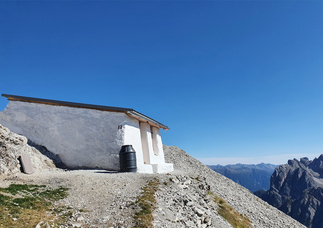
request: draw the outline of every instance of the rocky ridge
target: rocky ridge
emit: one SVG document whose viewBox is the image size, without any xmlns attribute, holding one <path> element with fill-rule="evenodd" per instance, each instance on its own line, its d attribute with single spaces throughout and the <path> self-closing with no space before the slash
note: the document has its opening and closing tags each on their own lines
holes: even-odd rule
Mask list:
<svg viewBox="0 0 323 228">
<path fill-rule="evenodd" d="M 323 220 L 322 216 L 323 210 L 323 153 L 320 157 L 316 158 L 312 161 L 307 158 L 302 158 L 298 161 L 297 159 L 289 160 L 288 164 L 282 165 L 276 168 L 275 171 L 271 177 L 271 186 L 269 190 L 265 192 L 260 192 L 254 193 L 266 201 L 310 228 L 319 228 L 323 227 Z"/>
<path fill-rule="evenodd" d="M 5 144 L 9 150 L 3 149 L 1 153 L 7 156 L 11 153 L 15 153 L 13 160 L 17 158 L 18 154 L 23 152 L 22 147 L 30 151 L 30 155 L 35 163 L 35 173 L 30 175 L 20 173 L 18 169 L 5 169 L 14 171 L 0 173 L 0 187 L 6 187 L 13 183 L 46 185 L 55 188 L 61 186 L 69 188 L 67 197 L 55 203 L 71 209 L 71 214 L 67 222 L 59 227 L 132 227 L 136 225 L 135 214 L 140 209 L 137 200 L 142 193 L 142 188 L 151 180 L 157 180 L 159 184 L 155 196 L 156 201 L 153 212 L 153 227 L 197 227 L 201 228 L 208 227 L 230 228 L 232 227 L 218 212 L 219 205 L 214 202 L 209 193 L 216 195 L 225 200 L 235 211 L 251 220 L 251 227 L 282 227 L 305 227 L 285 214 L 261 200 L 246 189 L 225 177 L 217 173 L 190 156 L 185 151 L 173 146 L 164 146 L 165 160 L 174 164 L 175 171 L 169 174 L 155 174 L 121 173 L 102 170 L 67 170 L 59 169 L 46 165 L 48 157 L 43 155 L 26 145 L 26 139 L 20 140 L 23 144 L 19 143 L 20 147 L 15 147 L 17 151 L 12 151 L 14 139 L 19 137 L 5 130 L 8 137 L 0 137 L 1 146 Z"/>
</svg>

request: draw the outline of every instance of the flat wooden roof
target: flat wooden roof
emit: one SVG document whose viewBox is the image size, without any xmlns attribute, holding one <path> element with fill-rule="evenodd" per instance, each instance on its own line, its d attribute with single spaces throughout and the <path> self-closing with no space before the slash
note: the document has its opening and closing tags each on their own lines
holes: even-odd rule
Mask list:
<svg viewBox="0 0 323 228">
<path fill-rule="evenodd" d="M 64 106 L 79 108 L 92 109 L 104 111 L 121 112 L 125 113 L 137 119 L 142 122 L 147 122 L 151 125 L 168 130 L 169 128 L 166 126 L 147 116 L 136 111 L 136 110 L 128 108 L 124 108 L 107 106 L 96 105 L 80 103 L 69 102 L 63 101 L 44 99 L 29 97 L 19 96 L 6 94 L 2 94 L 2 96 L 7 98 L 8 100 L 26 102 L 33 103 L 37 103 L 49 105 Z"/>
</svg>

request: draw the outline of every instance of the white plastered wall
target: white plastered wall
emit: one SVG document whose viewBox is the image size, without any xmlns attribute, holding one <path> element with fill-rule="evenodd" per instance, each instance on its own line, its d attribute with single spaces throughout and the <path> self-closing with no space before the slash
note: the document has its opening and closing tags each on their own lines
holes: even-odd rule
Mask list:
<svg viewBox="0 0 323 228">
<path fill-rule="evenodd" d="M 58 155 L 66 165 L 72 168 L 79 168 L 83 167 L 94 168 L 101 168 L 111 170 L 119 170 L 119 152 L 123 143 L 124 128 L 118 130 L 118 125 L 126 125 L 129 123 L 133 124 L 133 120 L 124 113 L 100 111 L 91 109 L 78 108 L 31 103 L 16 101 L 10 101 L 8 105 L 4 111 L 0 112 L 0 123 L 14 132 L 25 136 L 34 142 L 45 147 L 52 152 Z"/>
<path fill-rule="evenodd" d="M 147 123 L 143 122 L 140 122 L 140 125 L 141 139 L 143 151 L 144 161 L 148 164 L 152 165 L 154 174 L 155 173 L 163 173 L 172 172 L 173 170 L 173 164 L 167 163 L 165 163 L 161 137 L 160 134 L 160 129 L 156 127 L 152 126 Z"/>
<path fill-rule="evenodd" d="M 138 120 L 134 118 L 130 118 L 133 120 L 127 123 L 127 124 L 123 126 L 124 128 L 124 145 L 132 145 L 132 146 L 136 152 L 137 168 L 137 172 L 142 173 L 153 173 L 153 167 L 150 165 L 144 163 L 143 146 L 142 148 L 141 134 Z"/>
</svg>

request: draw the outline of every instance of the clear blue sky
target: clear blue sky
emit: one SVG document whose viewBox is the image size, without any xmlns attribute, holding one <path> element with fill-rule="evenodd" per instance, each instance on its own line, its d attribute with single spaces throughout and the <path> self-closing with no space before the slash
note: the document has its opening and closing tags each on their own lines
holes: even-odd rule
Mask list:
<svg viewBox="0 0 323 228">
<path fill-rule="evenodd" d="M 323 2 L 319 1 L 70 1 L 2 1 L 0 3 L 0 93 L 102 105 L 132 108 L 149 116 L 170 127 L 169 131 L 162 133 L 163 144 L 177 146 L 207 164 L 248 163 L 269 162 L 278 164 L 287 162 L 287 158 L 307 156 L 311 158 L 319 156 L 323 150 Z M 0 96 L 0 111 L 8 104 L 6 98 Z"/>
</svg>

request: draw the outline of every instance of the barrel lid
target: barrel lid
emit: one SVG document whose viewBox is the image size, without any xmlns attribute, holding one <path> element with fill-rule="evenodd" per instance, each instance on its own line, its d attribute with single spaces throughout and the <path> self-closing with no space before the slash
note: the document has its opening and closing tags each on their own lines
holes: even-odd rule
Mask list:
<svg viewBox="0 0 323 228">
<path fill-rule="evenodd" d="M 133 145 L 123 145 L 121 149 L 120 153 L 123 152 L 136 152 L 132 146 Z"/>
</svg>

